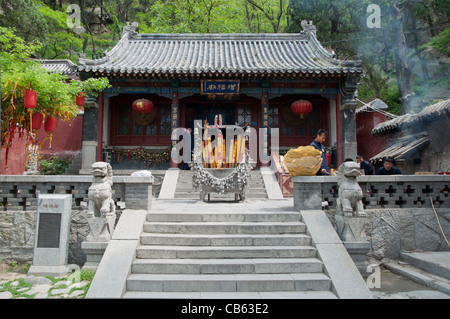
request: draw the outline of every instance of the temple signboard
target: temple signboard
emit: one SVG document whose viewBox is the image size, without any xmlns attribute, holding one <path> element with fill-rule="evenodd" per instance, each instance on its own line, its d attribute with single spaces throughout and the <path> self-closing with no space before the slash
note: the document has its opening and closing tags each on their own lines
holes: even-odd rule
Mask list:
<svg viewBox="0 0 450 319">
<path fill-rule="evenodd" d="M 201 83 L 201 94 L 239 94 L 240 84 L 240 80 L 202 80 Z"/>
</svg>

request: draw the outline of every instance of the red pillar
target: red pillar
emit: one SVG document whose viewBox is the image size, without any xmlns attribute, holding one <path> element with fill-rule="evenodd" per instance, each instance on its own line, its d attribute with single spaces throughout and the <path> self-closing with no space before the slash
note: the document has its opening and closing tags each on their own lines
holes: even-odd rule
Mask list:
<svg viewBox="0 0 450 319">
<path fill-rule="evenodd" d="M 268 118 L 268 110 L 269 106 L 268 97 L 268 93 L 264 92 L 262 94 L 261 103 L 262 123 L 261 127 L 266 129 L 268 130 L 269 129 Z M 263 143 L 257 143 L 264 148 L 259 150 L 260 152 L 267 152 L 268 154 L 268 135 L 265 135 L 263 141 L 259 141 Z M 261 167 L 268 167 L 270 163 L 261 163 L 259 160 L 259 156 L 258 158 L 258 165 L 259 163 Z M 267 155 L 266 153 L 264 154 Z"/>
<path fill-rule="evenodd" d="M 343 146 L 342 125 L 342 114 L 340 109 L 341 105 L 341 98 L 340 94 L 336 94 L 336 131 L 337 137 L 336 135 L 337 141 L 337 168 L 340 166 L 343 161 Z"/>
<path fill-rule="evenodd" d="M 172 130 L 173 130 L 179 127 L 179 97 L 178 92 L 173 92 L 172 94 L 171 115 L 171 120 Z M 172 160 L 172 157 L 170 160 L 170 168 L 178 168 L 178 164 Z M 173 140 L 172 138 L 171 143 L 173 148 L 179 140 Z"/>
<path fill-rule="evenodd" d="M 104 101 L 103 92 L 100 92 L 99 97 L 98 121 L 97 130 L 97 161 L 103 161 L 102 157 L 103 145 L 102 140 L 103 142 L 103 129 L 104 109 Z"/>
</svg>

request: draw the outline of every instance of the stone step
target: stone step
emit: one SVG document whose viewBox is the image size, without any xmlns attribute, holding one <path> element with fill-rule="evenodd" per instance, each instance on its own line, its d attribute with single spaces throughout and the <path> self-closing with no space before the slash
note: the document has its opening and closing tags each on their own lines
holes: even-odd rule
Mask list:
<svg viewBox="0 0 450 319">
<path fill-rule="evenodd" d="M 142 299 L 226 299 L 230 300 L 237 299 L 313 299 L 338 299 L 337 296 L 330 291 L 273 291 L 251 292 L 153 292 L 133 291 L 129 291 L 124 294 L 123 298 Z M 227 310 L 221 309 L 216 312 L 223 312 Z"/>
<path fill-rule="evenodd" d="M 402 260 L 407 262 L 414 266 L 424 270 L 432 274 L 440 276 L 450 280 L 450 252 L 446 251 L 436 251 L 432 252 L 425 251 L 421 252 L 401 252 L 400 256 Z"/>
<path fill-rule="evenodd" d="M 311 237 L 305 234 L 288 234 L 280 235 L 276 234 L 272 235 L 268 234 L 260 235 L 231 235 L 189 234 L 165 234 L 143 233 L 141 236 L 140 241 L 142 245 L 165 245 L 188 246 L 292 246 L 298 246 L 311 245 Z"/>
<path fill-rule="evenodd" d="M 263 198 L 267 198 L 267 194 L 265 192 L 263 193 L 253 193 L 249 192 L 248 194 L 247 192 L 246 198 L 253 199 Z"/>
<path fill-rule="evenodd" d="M 305 224 L 301 222 L 186 222 L 182 223 L 172 222 L 144 222 L 143 231 L 149 233 L 181 233 L 214 234 L 274 234 L 297 233 L 305 233 Z"/>
<path fill-rule="evenodd" d="M 199 199 L 200 197 L 199 193 L 191 192 L 193 193 L 180 193 L 176 191 L 175 190 L 174 198 L 179 199 Z"/>
<path fill-rule="evenodd" d="M 239 259 L 246 258 L 315 258 L 317 254 L 316 248 L 309 246 L 182 246 L 150 245 L 148 246 L 139 246 L 136 251 L 136 258 L 147 259 L 145 258 L 166 259 L 173 259 L 178 258 L 182 259 L 231 258 L 235 258 Z"/>
<path fill-rule="evenodd" d="M 196 190 L 191 186 L 193 185 L 182 185 L 178 184 L 178 185 L 176 188 L 176 192 L 179 193 L 194 193 L 199 194 L 200 192 L 200 190 Z M 250 192 L 266 192 L 264 186 L 264 185 L 253 184 L 252 182 L 251 186 L 250 184 L 248 190 Z"/>
<path fill-rule="evenodd" d="M 209 199 L 212 200 L 219 200 L 224 199 L 222 200 L 232 201 L 236 200 L 235 195 L 235 193 L 221 194 L 219 194 L 211 193 Z M 175 192 L 174 197 L 176 199 L 200 199 L 200 193 L 191 192 L 189 193 L 179 192 Z M 263 192 L 253 192 L 249 191 L 246 195 L 246 198 L 253 199 L 263 199 L 267 198 L 267 195 L 265 191 Z M 206 195 L 204 199 L 208 199 Z"/>
<path fill-rule="evenodd" d="M 216 274 L 269 273 L 273 274 L 288 273 L 319 273 L 323 271 L 323 263 L 319 260 L 315 258 L 278 258 L 274 259 L 264 258 L 255 258 L 253 259 L 136 259 L 132 266 L 132 273 L 136 274 L 140 273 L 155 274 Z"/>
<path fill-rule="evenodd" d="M 193 211 L 189 212 L 162 212 L 148 213 L 146 217 L 146 221 L 151 222 L 299 222 L 302 216 L 297 212 L 280 212 L 275 214 L 271 212 L 247 212 L 249 213 L 241 212 L 217 212 L 200 213 Z"/>
<path fill-rule="evenodd" d="M 295 273 L 291 274 L 212 274 L 208 275 L 204 274 L 199 275 L 195 274 L 131 274 L 127 280 L 127 291 L 168 292 L 190 292 L 194 291 L 201 292 L 250 292 L 273 291 L 305 291 L 310 290 L 317 291 L 330 290 L 331 282 L 327 276 L 321 273 Z"/>
</svg>

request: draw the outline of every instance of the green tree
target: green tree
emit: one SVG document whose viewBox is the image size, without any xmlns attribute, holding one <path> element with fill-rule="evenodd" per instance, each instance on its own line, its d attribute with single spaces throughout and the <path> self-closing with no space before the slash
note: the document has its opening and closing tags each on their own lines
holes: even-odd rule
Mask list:
<svg viewBox="0 0 450 319">
<path fill-rule="evenodd" d="M 10 27 L 15 29 L 18 36 L 28 42 L 35 40 L 43 41 L 48 31 L 47 23 L 44 16 L 42 14 L 39 9 L 40 2 L 33 0 L 0 0 L 0 26 Z"/>
<path fill-rule="evenodd" d="M 67 81 L 66 77 L 58 73 L 50 73 L 37 62 L 31 60 L 30 56 L 42 46 L 39 42 L 27 43 L 21 38 L 15 35 L 15 29 L 0 27 L 0 62 L 2 66 L 1 73 L 1 111 L 0 115 L 1 147 L 9 150 L 15 133 L 18 131 L 29 136 L 28 142 L 38 143 L 32 134 L 32 114 L 39 112 L 46 117 L 57 117 L 64 121 L 70 121 L 79 111 L 75 103 L 76 97 L 80 91 L 86 94 L 95 94 L 109 86 L 107 78 L 91 79 L 84 81 Z M 26 109 L 24 103 L 25 91 L 31 89 L 37 92 L 37 106 L 33 109 Z"/>
<path fill-rule="evenodd" d="M 152 6 L 150 11 L 146 13 L 137 14 L 138 22 L 140 22 L 144 32 L 167 33 L 218 33 L 241 32 L 245 31 L 245 25 L 242 25 L 242 20 L 237 19 L 242 15 L 242 8 L 238 6 L 236 1 L 216 0 L 172 0 L 162 1 L 158 0 Z"/>
<path fill-rule="evenodd" d="M 248 24 L 250 32 L 254 32 L 258 33 L 263 32 L 276 33 L 283 32 L 289 24 L 289 0 L 244 0 L 244 5 Z"/>
</svg>

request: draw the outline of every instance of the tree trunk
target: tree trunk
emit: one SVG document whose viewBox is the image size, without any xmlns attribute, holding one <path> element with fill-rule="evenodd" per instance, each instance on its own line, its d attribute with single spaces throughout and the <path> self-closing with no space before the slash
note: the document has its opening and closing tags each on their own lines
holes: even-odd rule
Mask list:
<svg viewBox="0 0 450 319">
<path fill-rule="evenodd" d="M 402 113 L 404 114 L 409 113 L 411 100 L 414 94 L 412 90 L 411 71 L 407 53 L 406 39 L 403 28 L 403 20 L 402 9 L 396 1 L 392 6 L 392 12 L 394 20 L 393 24 L 394 40 L 396 45 L 395 56 L 395 60 L 397 81 L 402 107 Z"/>
<path fill-rule="evenodd" d="M 422 57 L 421 53 L 419 49 L 418 50 L 419 42 L 416 31 L 416 19 L 414 13 L 413 8 L 411 4 L 408 4 L 405 8 L 407 17 L 408 17 L 411 32 L 410 37 L 412 45 L 414 48 L 415 54 L 419 60 L 421 67 L 424 81 L 429 81 L 429 77 L 427 68 L 426 63 Z"/>
</svg>

